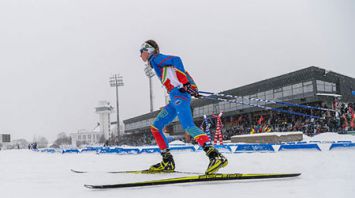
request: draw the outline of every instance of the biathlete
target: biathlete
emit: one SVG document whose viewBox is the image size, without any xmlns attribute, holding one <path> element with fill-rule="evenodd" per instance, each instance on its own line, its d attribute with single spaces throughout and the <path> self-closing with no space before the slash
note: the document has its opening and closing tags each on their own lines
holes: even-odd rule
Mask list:
<svg viewBox="0 0 355 198">
<path fill-rule="evenodd" d="M 175 165 L 173 157 L 169 150 L 169 146 L 166 138 L 163 132 L 163 128 L 174 120 L 177 115 L 184 130 L 190 134 L 206 153 L 209 158 L 209 164 L 205 173 L 210 174 L 217 172 L 221 168 L 225 167 L 228 163 L 227 159 L 215 148 L 210 144 L 209 137 L 199 128 L 194 124 L 190 106 L 191 100 L 191 96 L 199 97 L 198 89 L 191 77 L 184 68 L 182 61 L 179 56 L 174 56 L 161 54 L 157 43 L 151 39 L 142 44 L 140 49 L 141 59 L 153 69 L 169 94 L 170 100 L 169 104 L 163 108 L 154 121 L 150 128 L 153 135 L 161 151 L 162 158 L 161 162 L 151 166 L 148 170 L 158 172 L 175 171 Z"/>
</svg>

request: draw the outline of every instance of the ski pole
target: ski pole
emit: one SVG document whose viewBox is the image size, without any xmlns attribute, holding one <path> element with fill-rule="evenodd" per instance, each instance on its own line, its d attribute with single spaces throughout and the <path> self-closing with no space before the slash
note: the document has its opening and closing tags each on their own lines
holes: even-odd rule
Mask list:
<svg viewBox="0 0 355 198">
<path fill-rule="evenodd" d="M 216 100 L 220 101 L 236 103 L 251 106 L 261 108 L 267 110 L 275 111 L 283 113 L 291 114 L 300 116 L 312 118 L 319 119 L 322 117 L 318 116 L 317 116 L 306 114 L 295 112 L 290 111 L 276 108 L 274 108 L 266 106 L 259 105 L 247 103 L 242 102 L 238 101 L 235 99 L 230 99 L 216 98 L 210 95 L 211 96 L 203 96 L 202 94 L 201 98 Z"/>
<path fill-rule="evenodd" d="M 249 100 L 252 100 L 260 102 L 260 101 L 273 104 L 278 104 L 288 106 L 298 107 L 302 108 L 318 110 L 325 111 L 330 111 L 337 112 L 336 110 L 325 108 L 311 106 L 299 104 L 295 104 L 286 102 L 275 101 L 271 100 L 256 98 L 249 98 Z M 199 91 L 200 94 L 206 94 L 218 96 L 224 97 L 235 98 L 244 98 L 241 96 L 236 96 L 225 94 L 219 93 L 215 93 L 203 91 Z"/>
</svg>

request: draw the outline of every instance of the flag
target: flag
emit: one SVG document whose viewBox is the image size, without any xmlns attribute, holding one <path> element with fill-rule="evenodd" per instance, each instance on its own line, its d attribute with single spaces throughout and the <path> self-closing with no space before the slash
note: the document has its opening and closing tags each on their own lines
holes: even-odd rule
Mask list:
<svg viewBox="0 0 355 198">
<path fill-rule="evenodd" d="M 242 121 L 243 117 L 241 116 L 239 116 L 238 121 L 238 126 Z"/>
<path fill-rule="evenodd" d="M 343 129 L 346 129 L 348 127 L 348 123 L 346 115 L 344 115 L 346 114 L 342 115 L 343 121 L 344 119 Z"/>
<path fill-rule="evenodd" d="M 261 114 L 261 116 L 257 122 L 260 126 L 261 124 L 264 120 L 264 118 Z"/>
<path fill-rule="evenodd" d="M 351 115 L 351 117 L 350 124 L 351 128 L 355 128 L 355 115 L 354 111 L 352 107 L 349 107 L 349 111 Z"/>
</svg>

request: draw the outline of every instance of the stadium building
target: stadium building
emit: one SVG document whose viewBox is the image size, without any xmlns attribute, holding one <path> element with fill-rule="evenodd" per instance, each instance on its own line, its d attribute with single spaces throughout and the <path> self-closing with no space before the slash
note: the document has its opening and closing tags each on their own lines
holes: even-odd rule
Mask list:
<svg viewBox="0 0 355 198">
<path fill-rule="evenodd" d="M 0 134 L 0 143 L 7 143 L 11 142 L 11 135 L 9 134 Z"/>
<path fill-rule="evenodd" d="M 203 119 L 203 115 L 217 114 L 223 111 L 223 120 L 231 120 L 235 119 L 241 115 L 260 115 L 271 114 L 271 112 L 245 104 L 263 105 L 281 108 L 281 106 L 266 104 L 263 102 L 258 102 L 248 98 L 257 98 L 269 100 L 284 101 L 297 104 L 305 104 L 317 106 L 321 106 L 331 108 L 335 98 L 340 97 L 342 102 L 355 103 L 355 96 L 351 94 L 355 89 L 355 79 L 347 76 L 317 67 L 312 66 L 307 68 L 247 85 L 240 87 L 224 91 L 220 93 L 238 96 L 238 102 L 245 103 L 243 104 L 220 101 L 203 99 L 196 99 L 192 101 L 191 106 L 195 123 L 199 126 Z M 126 134 L 149 132 L 150 126 L 160 111 L 159 110 L 125 120 L 124 121 Z M 184 132 L 177 118 L 165 129 L 172 135 L 182 136 Z"/>
</svg>

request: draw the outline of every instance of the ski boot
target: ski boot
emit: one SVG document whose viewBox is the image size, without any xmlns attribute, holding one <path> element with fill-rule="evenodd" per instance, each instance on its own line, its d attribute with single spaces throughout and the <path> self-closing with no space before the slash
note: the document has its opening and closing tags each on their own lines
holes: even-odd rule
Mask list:
<svg viewBox="0 0 355 198">
<path fill-rule="evenodd" d="M 212 174 L 218 171 L 219 169 L 224 167 L 228 165 L 228 160 L 216 149 L 211 145 L 206 146 L 206 144 L 203 148 L 203 150 L 207 153 L 205 154 L 209 157 L 209 161 L 210 161 L 206 171 L 205 170 L 205 174 Z"/>
<path fill-rule="evenodd" d="M 174 172 L 175 168 L 175 165 L 173 157 L 170 152 L 171 151 L 167 150 L 162 152 L 161 151 L 162 159 L 163 157 L 162 162 L 156 164 L 151 166 L 148 170 L 150 172 L 158 172 L 156 173 L 163 172 Z"/>
</svg>

